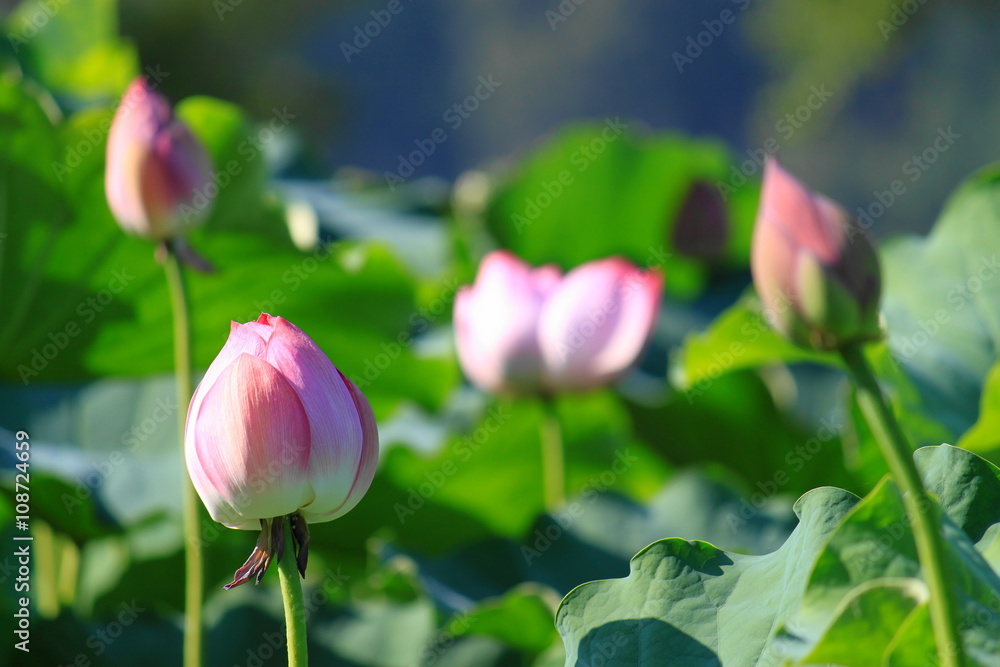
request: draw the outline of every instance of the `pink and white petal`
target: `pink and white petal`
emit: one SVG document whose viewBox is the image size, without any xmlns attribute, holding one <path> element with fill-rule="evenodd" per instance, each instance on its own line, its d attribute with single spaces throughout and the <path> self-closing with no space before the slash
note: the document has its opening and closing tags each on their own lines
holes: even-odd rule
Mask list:
<svg viewBox="0 0 1000 667">
<path fill-rule="evenodd" d="M 262 312 L 258 319 L 252 322 L 248 322 L 244 325 L 256 333 L 267 343 L 274 331 L 276 321 L 278 317 Z"/>
<path fill-rule="evenodd" d="M 594 369 L 601 378 L 600 383 L 613 381 L 631 369 L 645 349 L 655 327 L 661 305 L 663 278 L 660 273 L 635 270 L 626 280 L 627 287 L 623 291 L 620 312 L 613 332 L 603 349 L 595 356 Z"/>
<path fill-rule="evenodd" d="M 194 419 L 194 436 L 189 442 L 187 457 L 193 480 L 213 519 L 230 526 L 241 526 L 252 520 L 286 515 L 313 501 L 314 494 L 308 479 L 310 430 L 307 416 L 295 390 L 275 367 L 264 360 L 249 354 L 241 354 L 229 364 L 206 394 Z"/>
<path fill-rule="evenodd" d="M 274 328 L 266 347 L 265 359 L 281 373 L 297 393 L 308 419 L 312 437 L 309 464 L 310 475 L 326 480 L 334 488 L 343 487 L 345 495 L 350 488 L 361 456 L 362 426 L 353 398 L 341 375 L 329 359 L 311 339 L 295 325 L 280 317 L 271 317 L 269 323 Z"/>
<path fill-rule="evenodd" d="M 363 437 L 361 444 L 360 460 L 351 485 L 346 494 L 341 489 L 331 485 L 325 480 L 312 476 L 313 487 L 317 490 L 317 500 L 303 508 L 300 512 L 308 523 L 324 522 L 340 517 L 355 507 L 368 490 L 374 477 L 379 457 L 379 440 L 377 424 L 371 407 L 365 396 L 351 380 L 341 374 L 342 379 L 350 391 L 362 425 Z"/>
<path fill-rule="evenodd" d="M 498 251 L 487 256 L 481 266 L 474 285 L 461 291 L 456 297 L 455 315 L 456 341 L 460 361 L 470 379 L 484 390 L 495 392 L 520 388 L 530 388 L 540 384 L 544 374 L 537 337 L 537 327 L 544 296 L 537 291 L 531 268 L 506 251 Z"/>
<path fill-rule="evenodd" d="M 764 308 L 769 324 L 789 335 L 790 322 L 795 319 L 794 312 L 799 311 L 801 299 L 796 282 L 796 277 L 799 258 L 794 240 L 787 229 L 764 218 L 759 214 L 754 228 L 751 249 L 751 266 L 755 288 Z"/>
<path fill-rule="evenodd" d="M 558 266 L 552 264 L 548 264 L 533 270 L 531 274 L 531 280 L 534 288 L 537 294 L 544 299 L 557 289 L 562 279 L 562 273 Z"/>
<path fill-rule="evenodd" d="M 457 291 L 453 314 L 456 350 L 460 364 L 465 374 L 472 383 L 483 390 L 493 392 L 499 391 L 503 385 L 503 362 L 499 355 L 484 346 L 484 342 L 480 336 L 476 316 L 480 309 L 475 306 L 475 295 L 471 287 L 464 287 Z"/>
<path fill-rule="evenodd" d="M 540 342 L 549 375 L 556 389 L 586 389 L 608 381 L 631 366 L 647 341 L 658 311 L 662 279 L 658 274 L 640 271 L 620 257 L 587 263 L 570 272 L 559 288 L 549 299 L 541 315 Z"/>
<path fill-rule="evenodd" d="M 812 192 L 789 173 L 774 158 L 769 158 L 765 166 L 758 220 L 762 218 L 780 227 L 790 234 L 796 246 L 807 249 L 826 265 L 838 261 L 841 253 L 841 239 L 845 231 L 842 226 L 846 215 L 839 205 L 822 196 Z"/>
<path fill-rule="evenodd" d="M 249 354 L 253 356 L 263 356 L 266 341 L 245 325 L 232 321 L 230 334 L 222 349 L 210 365 L 195 391 L 189 406 L 186 430 L 190 432 L 192 423 L 192 415 L 197 414 L 202 401 L 217 379 L 233 360 L 242 354 Z"/>
<path fill-rule="evenodd" d="M 143 166 L 148 159 L 149 148 L 146 144 L 136 141 L 127 141 L 125 137 L 116 136 L 114 128 L 108 146 L 105 185 L 106 197 L 110 208 L 120 225 L 131 232 L 142 235 L 148 232 L 149 223 L 141 196 L 141 175 Z"/>
</svg>

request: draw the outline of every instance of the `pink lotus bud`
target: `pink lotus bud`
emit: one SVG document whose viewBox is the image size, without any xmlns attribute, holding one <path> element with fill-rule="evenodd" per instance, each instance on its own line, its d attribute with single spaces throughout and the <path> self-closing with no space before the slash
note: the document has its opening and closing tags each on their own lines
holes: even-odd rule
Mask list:
<svg viewBox="0 0 1000 667">
<path fill-rule="evenodd" d="M 457 349 L 461 365 L 472 382 L 484 390 L 496 393 L 523 393 L 589 389 L 613 381 L 630 369 L 644 348 L 654 326 L 662 289 L 661 275 L 640 270 L 621 258 L 614 258 L 586 263 L 562 277 L 554 265 L 533 269 L 508 252 L 500 251 L 489 254 L 481 264 L 474 286 L 462 288 L 456 298 L 454 317 Z"/>
<path fill-rule="evenodd" d="M 673 230 L 673 245 L 680 254 L 695 258 L 708 260 L 717 259 L 723 255 L 729 240 L 729 221 L 726 206 L 717 188 L 703 181 L 697 181 L 690 188 L 678 214 Z"/>
<path fill-rule="evenodd" d="M 773 326 L 786 337 L 800 345 L 822 350 L 835 350 L 848 343 L 879 338 L 878 306 L 880 291 L 880 274 L 876 251 L 868 236 L 839 204 L 805 188 L 772 158 L 765 165 L 762 194 L 753 237 L 751 263 L 755 286 Z"/>
<path fill-rule="evenodd" d="M 167 101 L 149 87 L 144 77 L 139 77 L 129 86 L 115 115 L 108 138 L 106 158 L 105 191 L 110 208 L 121 227 L 129 232 L 145 238 L 166 240 L 184 232 L 187 227 L 200 223 L 208 212 L 210 199 L 194 205 L 195 196 L 211 181 L 210 161 L 203 147 L 183 123 L 175 118 Z"/>
<path fill-rule="evenodd" d="M 185 457 L 191 480 L 213 519 L 233 529 L 264 529 L 256 551 L 232 585 L 242 583 L 255 573 L 259 581 L 276 549 L 280 558 L 283 517 L 298 518 L 299 541 L 309 542 L 304 523 L 326 522 L 344 514 L 356 505 L 372 483 L 378 457 L 378 434 L 372 410 L 359 388 L 341 374 L 307 335 L 283 318 L 262 314 L 257 321 L 243 324 L 233 322 L 229 338 L 192 396 L 185 432 Z M 265 563 L 251 563 L 260 552 L 267 556 Z M 300 554 L 300 569 L 304 569 L 304 554 Z"/>
</svg>

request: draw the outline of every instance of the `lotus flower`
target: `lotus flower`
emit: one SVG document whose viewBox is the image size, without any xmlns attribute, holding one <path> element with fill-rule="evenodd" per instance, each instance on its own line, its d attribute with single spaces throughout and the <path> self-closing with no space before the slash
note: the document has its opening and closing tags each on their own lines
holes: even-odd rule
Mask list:
<svg viewBox="0 0 1000 667">
<path fill-rule="evenodd" d="M 181 121 L 175 118 L 167 101 L 149 87 L 144 77 L 139 77 L 129 86 L 113 119 L 107 145 L 105 185 L 106 196 L 113 215 L 124 230 L 142 237 L 162 241 L 171 239 L 203 220 L 209 209 L 210 199 L 204 194 L 211 181 L 210 163 L 204 148 Z"/>
<path fill-rule="evenodd" d="M 333 520 L 354 508 L 372 482 L 378 456 L 378 435 L 373 413 L 361 391 L 333 365 L 306 334 L 283 318 L 262 314 L 257 321 L 244 324 L 232 323 L 230 337 L 192 396 L 185 432 L 185 457 L 191 480 L 213 519 L 233 529 L 262 529 L 258 547 L 230 585 L 239 585 L 255 574 L 258 582 L 273 557 L 281 557 L 284 517 L 290 515 L 298 548 L 308 544 L 308 532 L 304 524 Z M 299 548 L 299 567 L 304 575 L 306 548 Z"/>
<path fill-rule="evenodd" d="M 755 286 L 771 323 L 781 334 L 800 345 L 821 350 L 836 350 L 847 344 L 879 338 L 878 304 L 880 295 L 880 275 L 876 252 L 869 238 L 844 209 L 834 202 L 805 188 L 772 158 L 765 165 L 762 191 L 753 238 L 751 264 Z"/>
<path fill-rule="evenodd" d="M 474 285 L 462 288 L 456 298 L 454 314 L 456 342 L 460 363 L 472 383 L 492 393 L 545 393 L 564 390 L 585 390 L 614 381 L 630 369 L 646 345 L 658 313 L 663 279 L 658 273 L 640 270 L 620 257 L 586 263 L 563 276 L 556 266 L 530 267 L 507 251 L 496 251 L 484 258 Z"/>
</svg>

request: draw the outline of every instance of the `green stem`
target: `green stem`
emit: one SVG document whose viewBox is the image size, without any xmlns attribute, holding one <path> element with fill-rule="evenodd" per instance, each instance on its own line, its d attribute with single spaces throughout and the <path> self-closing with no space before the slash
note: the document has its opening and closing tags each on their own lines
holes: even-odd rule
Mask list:
<svg viewBox="0 0 1000 667">
<path fill-rule="evenodd" d="M 860 344 L 852 344 L 840 351 L 856 385 L 858 403 L 888 464 L 892 477 L 902 492 L 914 534 L 919 560 L 930 591 L 930 612 L 940 664 L 949 667 L 960 667 L 965 664 L 958 622 L 957 606 L 953 590 L 948 581 L 942 526 L 934 506 L 927 495 L 914 462 L 912 448 L 881 391 Z"/>
<path fill-rule="evenodd" d="M 204 591 L 203 586 L 203 558 L 199 533 L 199 500 L 184 466 L 183 444 L 187 410 L 191 395 L 191 362 L 189 318 L 182 271 L 179 261 L 172 248 L 168 247 L 165 267 L 174 317 L 174 342 L 176 385 L 178 405 L 178 424 L 181 443 L 183 514 L 186 576 L 185 581 L 185 601 L 183 667 L 201 667 L 203 654 L 203 627 L 202 616 Z"/>
<path fill-rule="evenodd" d="M 288 655 L 288 667 L 307 667 L 308 663 L 305 614 L 305 608 L 302 587 L 294 552 L 290 526 L 283 517 L 275 520 L 282 520 L 285 533 L 285 551 L 279 562 L 279 576 L 284 606 Z"/>
<path fill-rule="evenodd" d="M 563 445 L 560 426 L 554 403 L 551 399 L 544 399 L 543 404 L 543 413 L 540 432 L 545 507 L 550 513 L 562 506 L 565 502 L 565 478 Z"/>
</svg>

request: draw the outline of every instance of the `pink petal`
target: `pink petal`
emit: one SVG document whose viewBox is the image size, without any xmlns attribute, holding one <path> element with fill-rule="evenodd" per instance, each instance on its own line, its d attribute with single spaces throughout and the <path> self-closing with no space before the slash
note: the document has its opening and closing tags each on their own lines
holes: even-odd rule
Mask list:
<svg viewBox="0 0 1000 667">
<path fill-rule="evenodd" d="M 588 263 L 568 273 L 560 287 L 549 299 L 542 313 L 539 333 L 542 350 L 550 379 L 556 389 L 585 389 L 611 381 L 631 367 L 643 349 L 652 331 L 659 308 L 663 279 L 658 273 L 641 271 L 623 259 L 612 258 Z"/>
<path fill-rule="evenodd" d="M 345 514 L 355 507 L 368 490 L 374 477 L 378 461 L 379 447 L 379 439 L 376 420 L 367 399 L 356 385 L 341 373 L 341 378 L 349 390 L 354 401 L 356 411 L 362 424 L 363 438 L 361 445 L 360 460 L 354 476 L 353 482 L 347 494 L 338 506 L 333 506 L 334 497 L 324 498 L 320 489 L 325 489 L 325 483 L 314 478 L 313 485 L 318 492 L 317 500 L 300 511 L 303 516 L 309 523 L 329 521 Z M 325 512 L 321 509 L 325 507 L 333 507 Z"/>
<path fill-rule="evenodd" d="M 547 291 L 552 288 L 552 269 L 535 271 L 505 250 L 490 253 L 482 262 L 474 286 L 460 289 L 456 297 L 454 313 L 456 344 L 460 362 L 466 374 L 473 383 L 487 391 L 496 392 L 537 386 L 542 382 L 543 370 L 537 339 L 537 321 Z"/>
<path fill-rule="evenodd" d="M 267 343 L 274 331 L 276 320 L 280 318 L 262 312 L 257 321 L 249 322 L 244 325 L 256 333 Z"/>
<path fill-rule="evenodd" d="M 231 527 L 244 527 L 255 519 L 283 516 L 312 501 L 315 496 L 307 478 L 310 450 L 310 434 L 308 418 L 295 390 L 273 366 L 257 357 L 241 353 L 221 374 L 208 392 L 194 418 L 194 428 L 187 431 L 186 456 L 192 480 L 214 519 Z"/>
<path fill-rule="evenodd" d="M 242 354 L 249 354 L 255 356 L 263 356 L 265 348 L 265 341 L 248 326 L 232 321 L 230 335 L 222 349 L 209 367 L 193 394 L 187 417 L 186 432 L 190 432 L 193 422 L 191 417 L 199 411 L 201 403 L 218 378 L 235 359 Z"/>
<path fill-rule="evenodd" d="M 795 246 L 809 251 L 825 264 L 837 263 L 841 255 L 844 215 L 840 207 L 826 198 L 810 191 L 780 166 L 776 159 L 768 158 L 765 168 L 758 219 L 779 227 L 790 236 Z"/>
<path fill-rule="evenodd" d="M 559 285 L 562 279 L 562 272 L 557 266 L 549 264 L 535 269 L 531 272 L 531 282 L 537 294 L 544 298 L 551 294 Z"/>
<path fill-rule="evenodd" d="M 353 397 L 339 372 L 315 343 L 296 326 L 283 318 L 269 316 L 268 324 L 274 329 L 267 343 L 265 359 L 275 367 L 295 390 L 307 416 L 312 438 L 309 472 L 316 493 L 312 512 L 326 512 L 340 507 L 350 492 L 362 457 L 363 426 Z"/>
<path fill-rule="evenodd" d="M 772 323 L 783 330 L 785 318 L 780 316 L 790 309 L 798 308 L 799 298 L 795 284 L 797 261 L 795 242 L 790 233 L 782 226 L 771 224 L 759 215 L 754 228 L 751 249 L 751 267 L 755 286 Z"/>
</svg>

